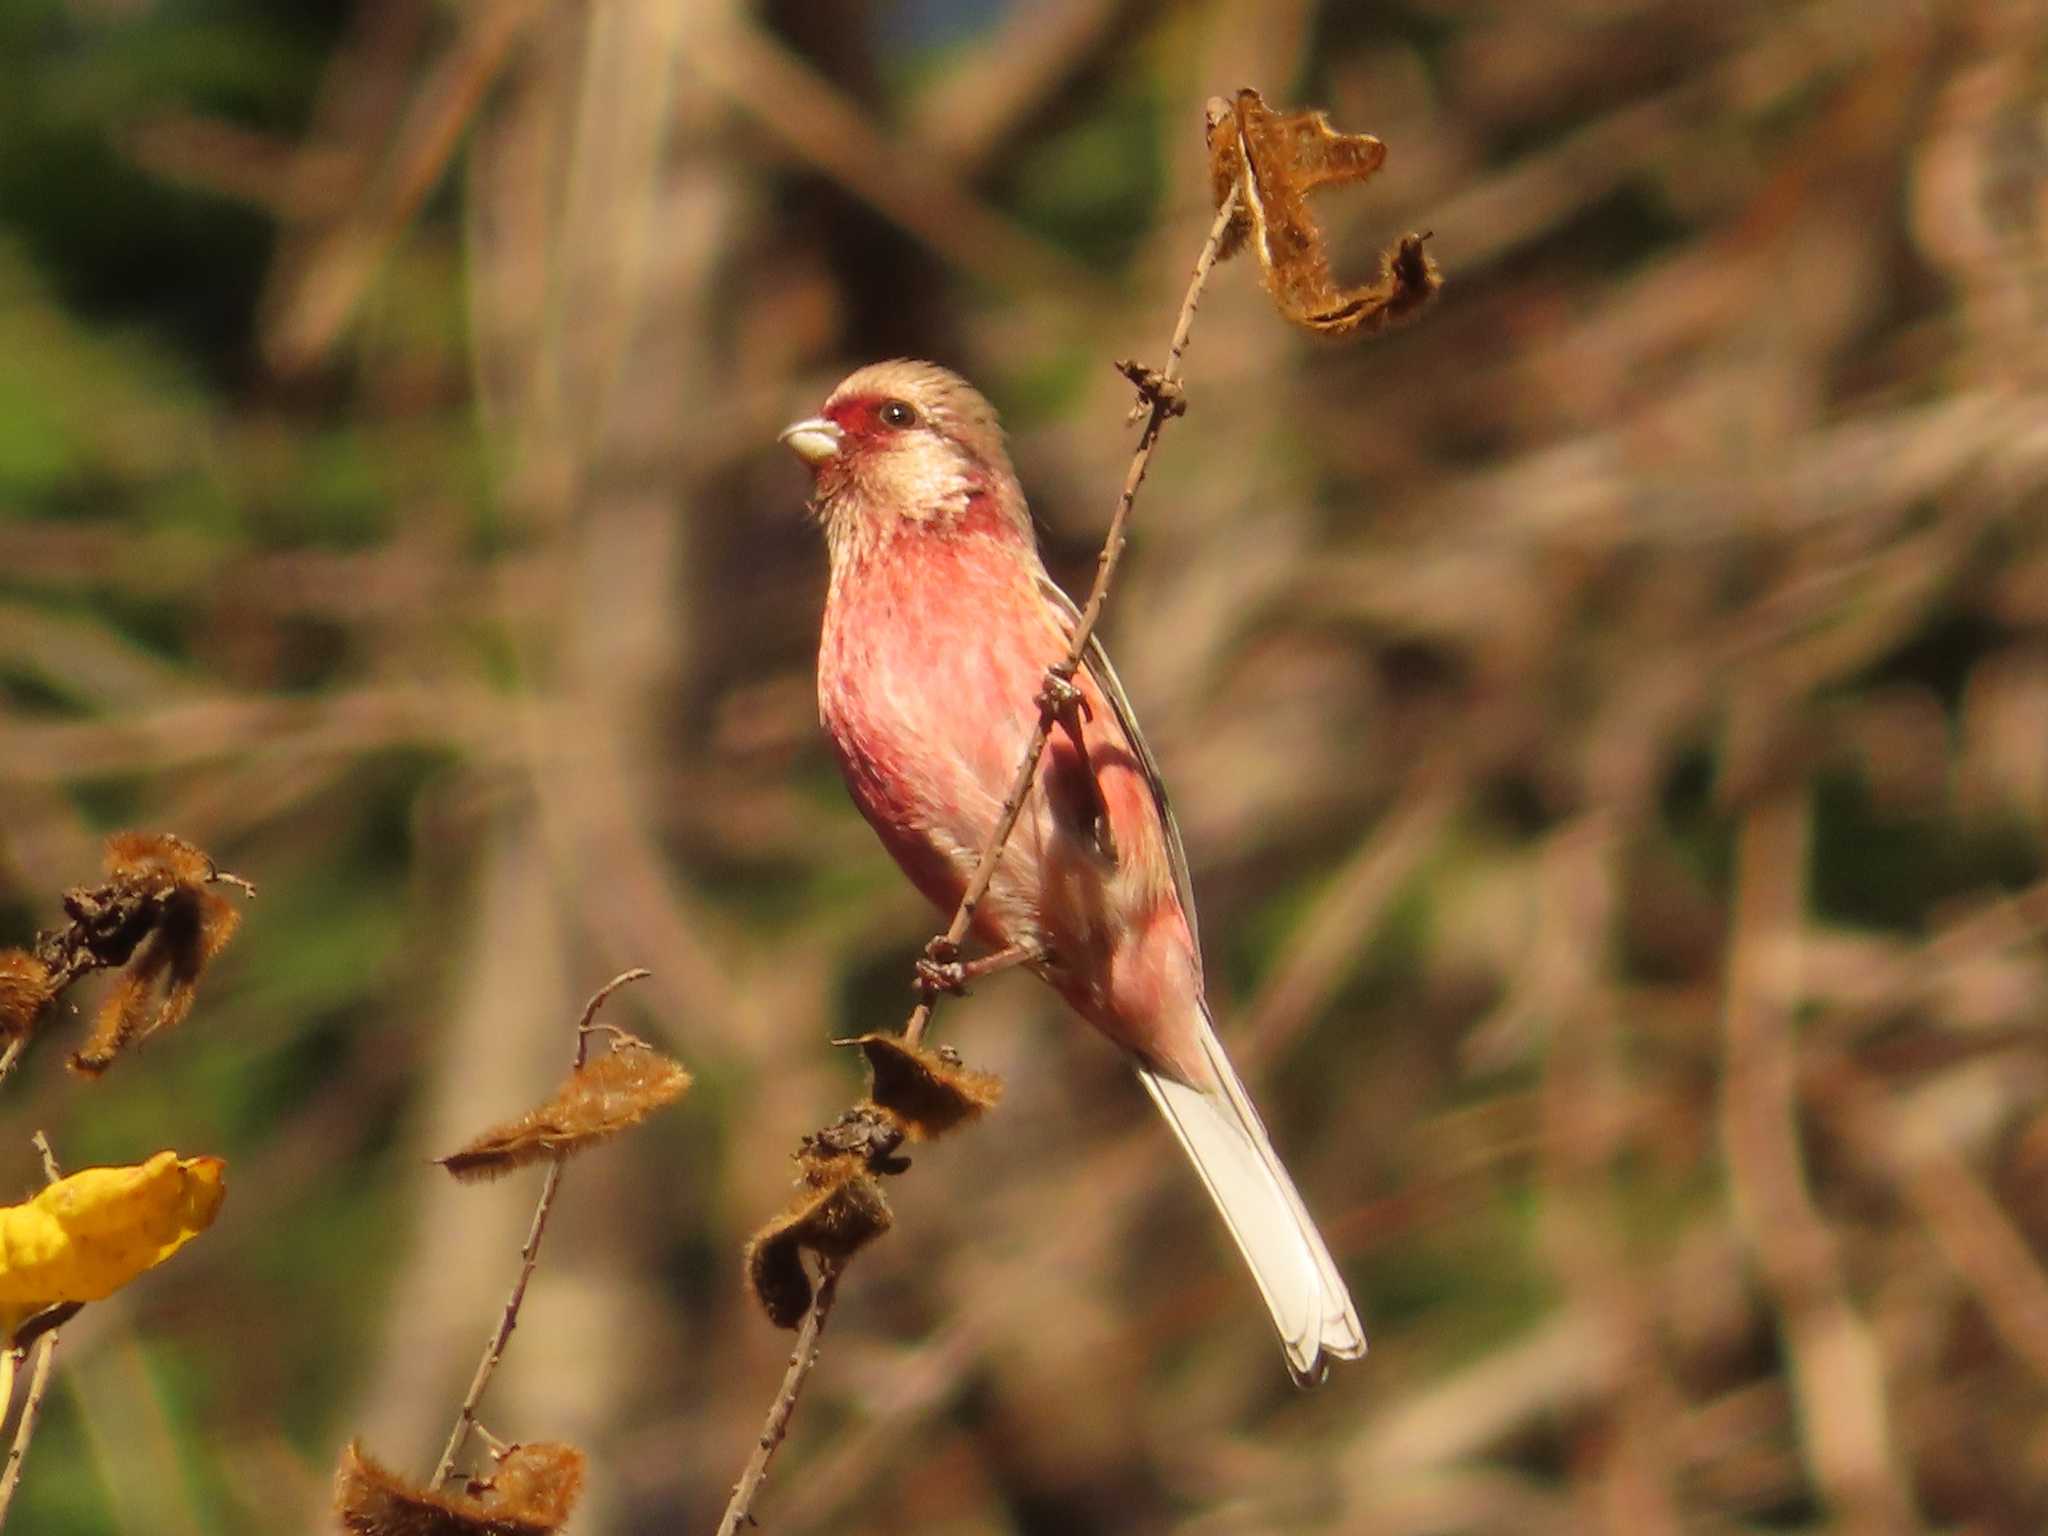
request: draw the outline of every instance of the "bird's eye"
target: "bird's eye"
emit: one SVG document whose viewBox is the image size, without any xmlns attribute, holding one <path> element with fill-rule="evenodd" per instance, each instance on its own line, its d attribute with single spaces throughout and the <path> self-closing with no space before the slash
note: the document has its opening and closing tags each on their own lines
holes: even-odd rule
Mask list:
<svg viewBox="0 0 2048 1536">
<path fill-rule="evenodd" d="M 900 429 L 909 428 L 917 424 L 918 418 L 916 411 L 908 404 L 899 400 L 888 400 L 880 406 L 878 414 L 881 421 L 889 427 Z"/>
</svg>

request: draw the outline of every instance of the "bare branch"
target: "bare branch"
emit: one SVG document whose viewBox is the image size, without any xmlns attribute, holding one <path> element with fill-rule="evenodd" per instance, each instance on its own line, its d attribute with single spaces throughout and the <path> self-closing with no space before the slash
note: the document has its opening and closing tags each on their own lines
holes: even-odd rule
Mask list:
<svg viewBox="0 0 2048 1536">
<path fill-rule="evenodd" d="M 955 975 L 960 980 L 1025 958 L 1006 953 L 980 969 L 957 966 L 958 954 L 1033 782 L 1050 733 L 1058 722 L 1105 604 L 1125 547 L 1127 521 L 1165 424 L 1186 409 L 1178 377 L 1198 303 L 1237 205 L 1235 189 L 1224 198 L 1199 254 L 1178 314 L 1165 369 L 1157 372 L 1126 361 L 1117 365 L 1138 390 L 1145 419 L 1098 560 L 1095 580 L 1064 657 L 1052 667 L 1038 699 L 1039 716 L 996 823 L 979 854 L 976 869 L 945 932 L 928 945 L 923 996 L 906 1022 L 903 1041 L 915 1049 L 929 1026 L 936 995 Z M 731 1536 L 752 1519 L 750 1509 L 774 1453 L 784 1439 L 803 1384 L 817 1360 L 819 1341 L 832 1305 L 841 1265 L 826 1261 L 810 1309 L 804 1315 L 789 1368 L 718 1528 L 718 1536 Z"/>
<path fill-rule="evenodd" d="M 537 1256 L 568 1156 L 565 1150 L 553 1156 L 521 1254 L 521 1265 L 494 1331 L 488 1341 L 448 1441 L 428 1483 L 429 1489 L 441 1487 L 452 1474 L 455 1459 L 471 1431 L 476 1427 L 477 1409 L 515 1328 L 526 1291 L 537 1264 Z M 589 1036 L 595 1030 L 609 1027 L 595 1024 L 595 1016 L 605 1001 L 622 986 L 652 975 L 646 968 L 635 968 L 614 977 L 590 997 L 578 1022 L 572 1071 L 586 1062 Z"/>
<path fill-rule="evenodd" d="M 799 1329 L 787 1371 L 770 1408 L 757 1441 L 717 1528 L 717 1536 L 733 1536 L 743 1525 L 754 1523 L 750 1507 L 765 1477 L 770 1460 L 785 1438 L 804 1384 L 817 1361 L 819 1340 L 835 1299 L 840 1267 L 830 1263 L 823 1265 L 812 1304 Z"/>
<path fill-rule="evenodd" d="M 35 1360 L 15 1435 L 0 1473 L 0 1528 L 4 1528 L 49 1384 L 58 1332 L 54 1327 L 40 1337 L 34 1345 Z M 48 1183 L 55 1183 L 63 1176 L 46 1135 L 38 1130 L 31 1138 L 40 1155 Z M 9 1389 L 23 1353 L 18 1346 L 8 1351 L 6 1380 Z M 0 1394 L 0 1417 L 4 1417 L 7 1394 Z"/>
<path fill-rule="evenodd" d="M 1235 189 L 1224 198 L 1199 254 L 1176 321 L 1165 369 L 1157 373 L 1127 362 L 1118 365 L 1138 388 L 1146 416 L 1097 563 L 1095 580 L 1064 657 L 1049 670 L 1056 683 L 1072 684 L 1103 611 L 1123 553 L 1129 516 L 1165 424 L 1186 409 L 1178 377 L 1199 300 L 1238 203 Z M 987 892 L 1002 852 L 1019 818 L 1051 732 L 1059 718 L 1061 689 L 1048 687 L 1040 696 L 1038 721 L 1012 779 L 996 824 L 980 851 L 975 870 L 945 932 L 928 951 L 935 960 L 950 960 L 968 936 L 976 909 Z M 933 998 L 925 997 L 911 1013 L 903 1033 L 913 1046 L 922 1040 L 933 1014 Z"/>
</svg>

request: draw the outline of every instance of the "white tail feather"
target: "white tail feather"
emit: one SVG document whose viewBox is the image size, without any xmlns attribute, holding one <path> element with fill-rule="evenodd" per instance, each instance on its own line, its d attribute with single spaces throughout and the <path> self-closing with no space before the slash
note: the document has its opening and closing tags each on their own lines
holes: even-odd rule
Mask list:
<svg viewBox="0 0 2048 1536">
<path fill-rule="evenodd" d="M 1299 1385 L 1313 1385 L 1327 1372 L 1327 1358 L 1354 1359 L 1366 1352 L 1365 1334 L 1343 1279 L 1203 1013 L 1200 1033 L 1207 1060 L 1225 1090 L 1221 1095 L 1201 1090 L 1141 1066 L 1139 1076 L 1199 1174 L 1248 1264 L 1278 1330 L 1290 1371 Z"/>
</svg>

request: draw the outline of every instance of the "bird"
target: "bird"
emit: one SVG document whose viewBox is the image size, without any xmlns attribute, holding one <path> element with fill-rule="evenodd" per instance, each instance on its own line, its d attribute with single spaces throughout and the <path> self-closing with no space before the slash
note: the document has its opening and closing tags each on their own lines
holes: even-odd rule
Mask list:
<svg viewBox="0 0 2048 1536">
<path fill-rule="evenodd" d="M 821 722 L 854 803 L 911 882 L 943 913 L 957 908 L 1036 726 L 1049 669 L 1069 651 L 1080 615 L 1043 566 L 1030 513 L 995 410 L 965 378 L 934 363 L 900 358 L 859 368 L 833 390 L 817 416 L 791 424 L 779 438 L 812 471 L 811 513 L 822 526 L 830 566 L 816 671 Z M 971 931 L 990 954 L 950 972 L 952 982 L 1014 964 L 1028 967 L 1126 1055 L 1212 1197 L 1270 1312 L 1292 1377 L 1303 1386 L 1322 1381 L 1330 1360 L 1361 1357 L 1366 1337 L 1348 1288 L 1215 1031 L 1205 993 L 1189 865 L 1157 765 L 1104 649 L 1092 637 Z"/>
</svg>

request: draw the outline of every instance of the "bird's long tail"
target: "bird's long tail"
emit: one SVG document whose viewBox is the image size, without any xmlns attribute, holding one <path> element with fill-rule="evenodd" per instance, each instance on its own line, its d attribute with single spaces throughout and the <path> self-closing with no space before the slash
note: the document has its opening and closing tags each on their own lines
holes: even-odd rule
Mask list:
<svg viewBox="0 0 2048 1536">
<path fill-rule="evenodd" d="M 1327 1358 L 1354 1359 L 1365 1353 L 1366 1342 L 1360 1319 L 1329 1251 L 1272 1146 L 1260 1118 L 1222 1049 L 1204 1008 L 1198 1036 L 1222 1092 L 1206 1091 L 1142 1066 L 1138 1075 L 1196 1168 L 1250 1268 L 1279 1333 L 1290 1371 L 1299 1385 L 1312 1385 L 1326 1373 Z"/>
</svg>

